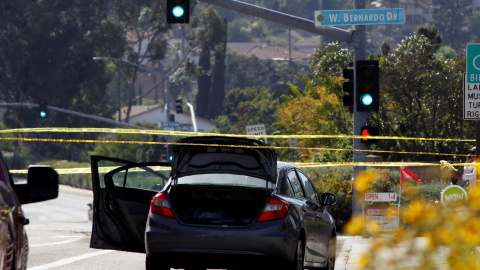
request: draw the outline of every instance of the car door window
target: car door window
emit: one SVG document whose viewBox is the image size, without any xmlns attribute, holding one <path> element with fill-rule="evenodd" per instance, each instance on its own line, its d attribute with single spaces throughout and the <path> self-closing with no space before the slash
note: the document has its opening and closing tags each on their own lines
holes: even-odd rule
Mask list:
<svg viewBox="0 0 480 270">
<path fill-rule="evenodd" d="M 305 188 L 306 198 L 312 201 L 318 205 L 320 205 L 319 199 L 317 194 L 313 185 L 305 175 L 300 171 L 298 171 L 299 178 L 300 178 Z"/>
<path fill-rule="evenodd" d="M 302 187 L 301 183 L 297 175 L 294 170 L 291 170 L 287 175 L 288 185 L 291 193 L 296 197 L 300 197 L 305 198 L 305 194 Z"/>
<path fill-rule="evenodd" d="M 153 165 L 148 166 L 146 164 L 145 166 L 133 167 L 118 171 L 110 176 L 114 186 L 121 187 L 142 189 L 149 190 L 154 190 L 158 191 L 161 190 L 168 180 L 170 172 L 170 168 L 161 166 Z"/>
</svg>

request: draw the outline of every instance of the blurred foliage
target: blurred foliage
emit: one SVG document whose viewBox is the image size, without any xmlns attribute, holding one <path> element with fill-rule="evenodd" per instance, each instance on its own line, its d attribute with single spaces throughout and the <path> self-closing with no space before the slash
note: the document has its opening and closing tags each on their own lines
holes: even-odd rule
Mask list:
<svg viewBox="0 0 480 270">
<path fill-rule="evenodd" d="M 371 229 L 367 234 L 374 237 L 372 246 L 367 253 L 363 254 L 359 261 L 359 269 L 406 269 L 411 267 L 414 260 L 416 269 L 478 269 L 474 248 L 480 245 L 480 229 L 478 225 L 480 221 L 480 184 L 468 190 L 468 203 L 455 206 L 444 206 L 438 202 L 440 193 L 448 184 L 445 180 L 437 180 L 433 179 L 429 182 L 420 184 L 408 182 L 402 185 L 402 206 L 400 212 L 401 221 L 399 230 L 387 233 L 381 231 L 376 222 L 366 222 L 361 215 L 353 217 L 347 224 L 344 231 L 349 234 L 355 235 L 364 234 L 365 226 Z M 377 180 L 375 170 L 366 170 L 358 178 L 358 184 L 354 187 L 361 197 L 375 185 Z M 382 256 L 386 254 L 393 254 L 389 256 Z"/>
</svg>

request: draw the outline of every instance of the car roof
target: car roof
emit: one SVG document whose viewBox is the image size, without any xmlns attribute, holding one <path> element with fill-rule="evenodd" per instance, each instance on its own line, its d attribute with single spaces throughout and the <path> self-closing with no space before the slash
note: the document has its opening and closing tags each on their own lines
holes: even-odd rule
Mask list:
<svg viewBox="0 0 480 270">
<path fill-rule="evenodd" d="M 293 167 L 297 168 L 299 167 L 294 164 L 288 162 L 282 161 L 277 161 L 277 168 L 280 169 Z"/>
</svg>

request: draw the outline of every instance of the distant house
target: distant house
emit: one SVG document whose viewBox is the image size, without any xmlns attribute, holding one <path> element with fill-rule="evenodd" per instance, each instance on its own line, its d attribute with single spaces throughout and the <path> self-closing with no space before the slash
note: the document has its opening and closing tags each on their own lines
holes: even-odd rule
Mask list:
<svg viewBox="0 0 480 270">
<path fill-rule="evenodd" d="M 144 123 L 152 123 L 158 125 L 161 129 L 162 125 L 162 121 L 164 126 L 166 122 L 170 122 L 170 119 L 166 114 L 164 107 L 159 105 L 138 105 L 131 108 L 129 123 L 133 124 L 137 122 Z M 194 125 L 189 111 L 187 111 L 182 114 L 176 114 L 175 109 L 170 109 L 170 114 L 175 116 L 175 122 L 179 122 L 179 126 L 174 128 L 172 127 L 164 127 L 163 130 L 170 130 L 183 131 L 194 132 Z M 220 127 L 215 123 L 207 119 L 196 117 L 197 132 L 208 132 L 215 128 Z M 126 115 L 127 107 L 123 107 L 121 110 L 121 118 L 124 122 Z"/>
<path fill-rule="evenodd" d="M 283 47 L 266 44 L 250 43 L 227 43 L 227 50 L 235 51 L 240 54 L 249 55 L 255 56 L 260 59 L 283 60 L 290 60 L 290 56 L 292 60 L 300 59 L 301 60 L 308 60 L 309 53 L 307 53 L 293 48 L 290 52 L 288 47 Z"/>
</svg>

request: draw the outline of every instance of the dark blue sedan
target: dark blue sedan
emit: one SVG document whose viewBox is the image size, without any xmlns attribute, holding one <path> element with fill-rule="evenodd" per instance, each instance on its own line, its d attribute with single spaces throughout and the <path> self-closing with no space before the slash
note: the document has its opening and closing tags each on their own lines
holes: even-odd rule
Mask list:
<svg viewBox="0 0 480 270">
<path fill-rule="evenodd" d="M 137 163 L 111 158 L 92 156 L 92 169 L 94 196 L 94 209 L 91 248 L 113 249 L 146 253 L 146 269 L 157 269 L 166 270 L 172 268 L 195 269 L 220 268 L 226 269 L 250 269 L 254 268 L 299 270 L 320 268 L 333 269 L 335 264 L 336 232 L 334 220 L 326 209 L 335 202 L 335 195 L 328 193 L 319 193 L 304 173 L 296 165 L 277 161 L 276 151 L 257 140 L 223 137 L 190 137 L 179 140 L 175 146 L 172 163 Z"/>
</svg>

